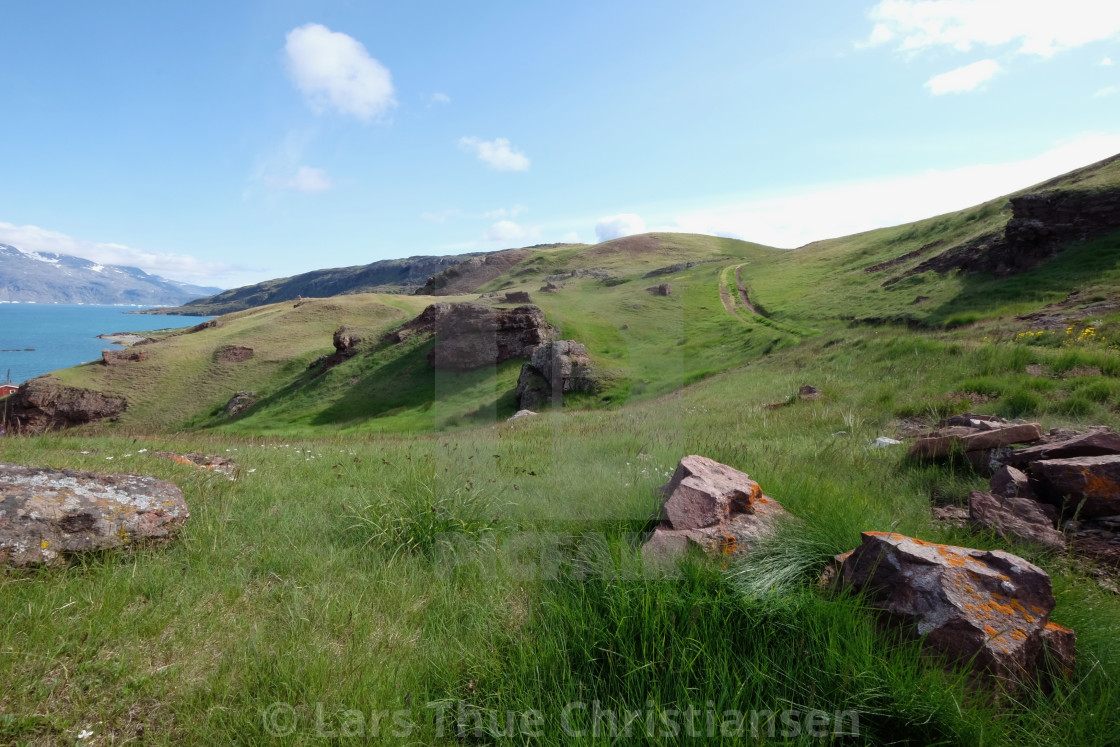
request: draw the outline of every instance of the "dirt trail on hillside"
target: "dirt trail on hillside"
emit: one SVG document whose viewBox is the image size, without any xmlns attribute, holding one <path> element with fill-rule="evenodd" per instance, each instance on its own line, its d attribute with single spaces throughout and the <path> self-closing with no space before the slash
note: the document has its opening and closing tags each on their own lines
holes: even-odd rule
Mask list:
<svg viewBox="0 0 1120 747">
<path fill-rule="evenodd" d="M 752 304 L 749 299 L 748 291 L 742 283 L 740 274 L 741 266 L 737 266 L 734 273 L 739 299 L 745 308 L 755 315 L 761 315 Z"/>
<path fill-rule="evenodd" d="M 736 311 L 734 302 L 732 300 L 729 292 L 720 281 L 719 290 L 721 301 L 728 313 L 742 321 L 745 321 L 740 314 Z"/>
</svg>

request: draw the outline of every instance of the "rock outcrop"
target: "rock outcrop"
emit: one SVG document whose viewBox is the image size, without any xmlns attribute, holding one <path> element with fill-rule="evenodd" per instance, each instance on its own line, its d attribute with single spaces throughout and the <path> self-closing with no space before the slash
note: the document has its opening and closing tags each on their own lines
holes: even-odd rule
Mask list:
<svg viewBox="0 0 1120 747">
<path fill-rule="evenodd" d="M 221 347 L 215 351 L 214 358 L 216 362 L 236 363 L 243 362 L 252 359 L 256 353 L 252 347 L 236 345 L 227 345 Z"/>
<path fill-rule="evenodd" d="M 671 284 L 663 283 L 658 285 L 646 288 L 646 291 L 654 295 L 661 296 L 671 296 Z"/>
<path fill-rule="evenodd" d="M 107 395 L 93 390 L 65 386 L 53 378 L 44 376 L 28 380 L 7 401 L 7 424 L 17 430 L 35 432 L 73 427 L 104 419 L 114 419 L 126 410 L 127 404 L 124 398 Z"/>
<path fill-rule="evenodd" d="M 1045 663 L 1047 652 L 1071 668 L 1074 632 L 1050 623 L 1049 617 L 1055 604 L 1050 578 L 1044 571 L 1017 556 L 998 550 L 986 551 L 926 542 L 895 533 L 863 532 L 861 545 L 843 558 L 839 576 L 844 585 L 866 590 L 873 605 L 894 618 L 913 627 L 927 646 L 957 661 L 972 661 L 1001 678 L 1024 680 L 1034 678 Z"/>
<path fill-rule="evenodd" d="M 1075 511 L 1083 518 L 1095 518 L 1120 515 L 1120 455 L 1108 455 L 1062 459 L 1039 460 L 1030 464 L 1030 473 L 1040 481 L 1043 495 L 1056 502 L 1064 502 L 1066 510 L 1071 513 Z"/>
<path fill-rule="evenodd" d="M 417 317 L 388 336 L 389 342 L 399 342 L 418 334 L 435 337 L 435 345 L 429 356 L 429 361 L 435 368 L 443 370 L 464 371 L 498 364 L 516 358 L 530 358 L 536 348 L 552 340 L 555 333 L 538 307 L 527 305 L 505 310 L 472 303 L 438 303 L 429 306 Z"/>
<path fill-rule="evenodd" d="M 130 475 L 106 475 L 68 470 L 55 470 L 0 464 L 0 564 L 16 567 L 55 563 L 72 554 L 125 546 L 143 540 L 162 540 L 173 536 L 189 517 L 182 493 L 174 484 L 149 477 Z"/>
<path fill-rule="evenodd" d="M 245 412 L 259 401 L 257 393 L 248 391 L 239 391 L 228 400 L 223 412 L 224 416 L 229 417 L 235 417 Z"/>
<path fill-rule="evenodd" d="M 102 352 L 102 358 L 101 363 L 107 366 L 111 366 L 146 360 L 147 356 L 145 352 L 131 349 L 117 350 L 104 349 Z"/>
<path fill-rule="evenodd" d="M 1014 451 L 1001 460 L 1005 464 L 1022 469 L 1028 466 L 1031 462 L 1043 460 L 1112 455 L 1120 454 L 1120 436 L 1105 429 L 1095 429 L 1083 434 L 1073 434 L 1064 438 L 1046 438 L 1044 443 L 1034 446 Z"/>
<path fill-rule="evenodd" d="M 507 292 L 502 299 L 501 303 L 512 304 L 531 304 L 532 300 L 530 294 L 525 291 L 514 291 L 512 292 Z"/>
<path fill-rule="evenodd" d="M 336 353 L 340 358 L 345 359 L 353 356 L 357 351 L 358 346 L 364 341 L 366 333 L 361 330 L 346 326 L 342 326 L 335 330 L 332 337 L 332 342 L 335 349 Z"/>
<path fill-rule="evenodd" d="M 540 345 L 533 351 L 530 363 L 523 365 L 517 384 L 517 396 L 520 409 L 536 409 L 550 402 L 561 402 L 564 394 L 572 392 L 593 392 L 598 390 L 599 382 L 593 370 L 592 363 L 585 346 L 572 340 L 563 340 Z"/>
<path fill-rule="evenodd" d="M 642 547 L 643 562 L 650 567 L 662 567 L 683 555 L 692 543 L 707 551 L 725 555 L 737 554 L 777 531 L 779 522 L 790 515 L 775 501 L 764 495 L 760 486 L 745 473 L 701 456 L 691 455 L 681 459 L 673 476 L 661 490 L 664 498 L 661 513 L 661 523 Z"/>
</svg>

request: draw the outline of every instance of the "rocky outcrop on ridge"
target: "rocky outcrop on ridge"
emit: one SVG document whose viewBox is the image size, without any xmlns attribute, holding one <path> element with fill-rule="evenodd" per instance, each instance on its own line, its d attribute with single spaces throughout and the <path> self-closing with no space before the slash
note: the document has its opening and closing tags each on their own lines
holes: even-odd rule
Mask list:
<svg viewBox="0 0 1120 747">
<path fill-rule="evenodd" d="M 531 252 L 525 249 L 512 249 L 485 255 L 472 257 L 443 270 L 427 279 L 426 283 L 413 294 L 441 296 L 458 295 L 472 292 L 494 279 L 502 275 L 530 256 Z"/>
<path fill-rule="evenodd" d="M 93 390 L 65 386 L 48 375 L 28 380 L 7 401 L 7 425 L 19 431 L 36 432 L 66 428 L 105 419 L 115 419 L 127 409 L 125 398 L 107 395 Z"/>
<path fill-rule="evenodd" d="M 435 368 L 443 370 L 466 371 L 499 364 L 515 358 L 530 358 L 537 347 L 552 341 L 555 333 L 538 307 L 533 305 L 518 306 L 512 309 L 496 309 L 479 304 L 467 303 L 437 303 L 429 306 L 417 317 L 386 336 L 390 343 L 399 343 L 418 334 L 435 337 L 435 345 L 429 355 L 429 361 Z"/>
<path fill-rule="evenodd" d="M 189 513 L 181 491 L 174 483 L 136 475 L 108 475 L 70 470 L 55 470 L 0 464 L 0 566 L 17 567 L 56 563 L 69 555 L 129 545 L 141 540 L 164 540 L 173 536 L 188 519 Z"/>
</svg>

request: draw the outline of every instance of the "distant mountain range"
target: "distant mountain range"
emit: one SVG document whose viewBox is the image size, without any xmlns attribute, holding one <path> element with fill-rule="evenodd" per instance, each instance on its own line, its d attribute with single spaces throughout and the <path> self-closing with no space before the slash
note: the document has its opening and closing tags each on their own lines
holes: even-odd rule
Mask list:
<svg viewBox="0 0 1120 747">
<path fill-rule="evenodd" d="M 170 280 L 147 273 L 135 267 L 103 265 L 78 257 L 54 253 L 23 251 L 11 245 L 0 244 L 0 302 L 123 305 L 175 306 L 197 298 L 217 293 L 221 288 L 202 287 Z"/>
<path fill-rule="evenodd" d="M 212 316 L 224 314 L 269 304 L 292 300 L 298 297 L 325 297 L 357 293 L 414 293 L 425 285 L 433 276 L 480 253 L 446 256 L 417 256 L 401 259 L 383 260 L 366 265 L 317 270 L 290 277 L 270 280 L 229 290 L 170 309 L 155 309 L 150 313 Z"/>
</svg>

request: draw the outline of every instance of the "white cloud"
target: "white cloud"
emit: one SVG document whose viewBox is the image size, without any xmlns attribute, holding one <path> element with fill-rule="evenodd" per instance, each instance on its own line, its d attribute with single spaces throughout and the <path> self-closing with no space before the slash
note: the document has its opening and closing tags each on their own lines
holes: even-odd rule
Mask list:
<svg viewBox="0 0 1120 747">
<path fill-rule="evenodd" d="M 441 92 L 437 92 L 432 94 L 430 98 L 430 104 L 451 104 L 451 98 L 446 94 Z"/>
<path fill-rule="evenodd" d="M 1107 86 L 1096 91 L 1093 95 L 1094 98 L 1103 98 L 1117 94 L 1120 90 L 1117 86 Z"/>
<path fill-rule="evenodd" d="M 285 47 L 289 71 L 296 85 L 305 95 L 316 110 L 331 108 L 368 122 L 396 105 L 390 72 L 368 53 L 364 45 L 344 33 L 334 32 L 319 24 L 310 23 L 294 29 L 287 34 Z"/>
<path fill-rule="evenodd" d="M 473 153 L 482 161 L 498 171 L 524 171 L 529 169 L 530 159 L 522 153 L 513 148 L 509 140 L 505 138 L 497 138 L 492 141 L 484 141 L 476 137 L 462 137 L 459 141 L 460 148 Z"/>
<path fill-rule="evenodd" d="M 512 219 L 517 217 L 528 210 L 527 206 L 516 204 L 509 208 L 500 208 L 483 213 L 482 217 L 486 219 L 497 219 L 508 218 Z"/>
<path fill-rule="evenodd" d="M 565 234 L 561 237 L 561 243 L 582 243 L 578 232 L 573 231 Z"/>
<path fill-rule="evenodd" d="M 988 80 L 1002 70 L 998 62 L 989 59 L 979 61 L 933 77 L 928 80 L 925 85 L 935 95 L 950 93 L 965 92 L 974 90 L 982 83 Z"/>
<path fill-rule="evenodd" d="M 595 224 L 595 232 L 599 242 L 646 232 L 646 224 L 638 214 L 621 214 L 602 218 Z"/>
<path fill-rule="evenodd" d="M 170 253 L 159 253 L 135 249 L 118 243 L 93 241 L 74 237 L 58 232 L 31 225 L 16 225 L 0 221 L 0 243 L 8 244 L 27 252 L 48 252 L 76 256 L 104 265 L 119 265 L 136 267 L 149 273 L 167 278 L 191 283 L 214 284 L 220 282 L 215 278 L 245 269 L 222 262 L 204 261 L 190 255 Z"/>
<path fill-rule="evenodd" d="M 783 197 L 735 202 L 676 215 L 674 230 L 734 237 L 779 247 L 796 247 L 812 241 L 842 236 L 886 226 L 896 225 L 966 208 L 1029 186 L 1120 152 L 1120 133 L 1108 134 L 1086 134 L 1032 158 L 1011 162 L 970 166 L 943 171 L 931 170 L 913 175 L 826 186 Z"/>
<path fill-rule="evenodd" d="M 525 205 L 515 204 L 508 208 L 499 208 L 479 213 L 469 213 L 456 208 L 445 209 L 440 211 L 421 213 L 421 219 L 431 223 L 442 225 L 450 222 L 465 219 L 482 220 L 514 219 L 529 210 Z"/>
<path fill-rule="evenodd" d="M 1100 62 L 1099 65 L 1103 67 L 1109 67 L 1113 65 L 1113 60 L 1109 57 L 1105 56 Z"/>
<path fill-rule="evenodd" d="M 882 0 L 868 13 L 874 25 L 866 46 L 879 45 L 897 41 L 899 50 L 913 52 L 936 47 L 948 47 L 960 51 L 968 51 L 974 46 L 995 47 L 1017 42 L 1019 53 L 1049 57 L 1057 52 L 1120 35 L 1120 4 L 1113 0 L 974 0 Z"/>
<path fill-rule="evenodd" d="M 533 227 L 526 227 L 509 220 L 500 220 L 491 225 L 484 234 L 483 238 L 486 242 L 495 243 L 502 243 L 525 242 L 537 239 L 539 235 L 539 230 Z"/>
<path fill-rule="evenodd" d="M 324 169 L 305 166 L 300 166 L 293 177 L 287 178 L 278 177 L 274 175 L 266 175 L 263 180 L 266 187 L 277 189 L 282 189 L 298 191 L 306 193 L 313 193 L 325 191 L 331 189 L 333 185 Z"/>
</svg>

